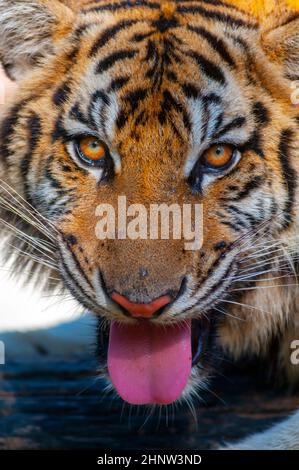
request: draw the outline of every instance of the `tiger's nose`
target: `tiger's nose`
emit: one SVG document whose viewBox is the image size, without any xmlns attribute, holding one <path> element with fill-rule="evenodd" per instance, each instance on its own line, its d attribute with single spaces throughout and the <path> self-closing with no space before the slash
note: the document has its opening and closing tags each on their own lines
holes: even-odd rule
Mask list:
<svg viewBox="0 0 299 470">
<path fill-rule="evenodd" d="M 154 314 L 167 305 L 173 300 L 169 295 L 165 295 L 158 298 L 149 303 L 143 304 L 145 303 L 134 303 L 132 302 L 124 296 L 116 292 L 112 293 L 111 298 L 129 313 L 132 317 L 137 318 L 153 318 Z"/>
</svg>

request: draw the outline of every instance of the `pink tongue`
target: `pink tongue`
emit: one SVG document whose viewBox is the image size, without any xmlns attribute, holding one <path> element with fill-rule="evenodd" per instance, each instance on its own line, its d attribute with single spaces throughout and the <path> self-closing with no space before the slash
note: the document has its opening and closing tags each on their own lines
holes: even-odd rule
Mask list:
<svg viewBox="0 0 299 470">
<path fill-rule="evenodd" d="M 115 322 L 111 325 L 108 355 L 108 368 L 111 380 L 121 397 L 126 401 L 132 404 L 168 404 L 179 398 L 187 383 L 191 370 L 192 355 L 191 350 L 191 323 L 163 326 L 158 326 L 146 320 L 142 320 L 137 325 L 119 325 Z"/>
</svg>

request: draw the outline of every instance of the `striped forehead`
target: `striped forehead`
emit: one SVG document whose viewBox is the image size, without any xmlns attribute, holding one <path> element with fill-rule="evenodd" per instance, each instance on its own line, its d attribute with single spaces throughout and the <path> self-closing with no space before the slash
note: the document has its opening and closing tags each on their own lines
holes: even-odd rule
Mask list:
<svg viewBox="0 0 299 470">
<path fill-rule="evenodd" d="M 199 149 L 216 136 L 220 138 L 230 131 L 230 138 L 235 130 L 240 141 L 245 140 L 245 118 L 248 106 L 235 78 L 237 71 L 236 61 L 243 53 L 233 34 L 224 34 L 224 20 L 220 13 L 215 14 L 215 24 L 211 24 L 203 13 L 198 17 L 193 17 L 193 24 L 186 20 L 181 14 L 167 19 L 160 13 L 156 17 L 148 19 L 147 16 L 121 15 L 117 18 L 107 12 L 102 24 L 88 24 L 79 27 L 84 33 L 89 50 L 84 49 L 82 59 L 86 65 L 71 106 L 65 119 L 65 126 L 69 133 L 95 133 L 109 143 L 114 144 L 118 136 L 128 124 L 134 127 L 151 115 L 160 126 L 171 125 L 177 137 L 184 139 L 191 149 L 190 156 L 186 165 L 187 171 Z M 232 20 L 231 26 L 241 25 L 242 21 L 239 17 Z"/>
</svg>

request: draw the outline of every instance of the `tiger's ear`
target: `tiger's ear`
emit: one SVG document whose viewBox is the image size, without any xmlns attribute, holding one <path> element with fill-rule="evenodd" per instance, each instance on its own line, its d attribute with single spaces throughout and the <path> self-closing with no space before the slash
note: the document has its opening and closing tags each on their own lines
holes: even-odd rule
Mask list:
<svg viewBox="0 0 299 470">
<path fill-rule="evenodd" d="M 288 7 L 290 6 L 293 0 L 277 0 L 277 2 L 275 10 L 268 14 L 263 23 L 262 30 L 262 45 L 264 50 L 270 59 L 272 61 L 282 66 L 285 76 L 292 79 L 298 79 L 299 75 L 299 2 L 295 8 L 295 1 L 293 2 L 294 6 L 293 8 Z"/>
<path fill-rule="evenodd" d="M 11 77 L 17 80 L 22 79 L 37 63 L 40 58 L 55 50 L 55 45 L 72 29 L 72 25 L 74 18 L 74 14 L 72 10 L 57 0 L 0 0 L 0 60 Z"/>
</svg>

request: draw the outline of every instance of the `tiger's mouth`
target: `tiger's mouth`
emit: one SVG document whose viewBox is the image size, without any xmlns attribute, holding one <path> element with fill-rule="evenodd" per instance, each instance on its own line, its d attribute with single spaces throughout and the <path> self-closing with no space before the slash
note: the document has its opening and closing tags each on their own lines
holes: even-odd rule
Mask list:
<svg viewBox="0 0 299 470">
<path fill-rule="evenodd" d="M 155 404 L 166 405 L 177 401 L 182 395 L 187 386 L 193 368 L 204 363 L 209 347 L 212 329 L 210 320 L 203 318 L 199 320 L 187 320 L 173 324 L 160 325 L 147 320 L 139 320 L 132 324 L 120 324 L 113 322 L 108 326 L 102 319 L 100 323 L 98 340 L 100 356 L 106 366 L 110 380 L 122 399 L 131 404 L 138 405 Z"/>
</svg>

